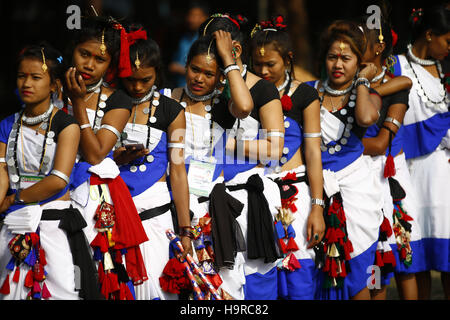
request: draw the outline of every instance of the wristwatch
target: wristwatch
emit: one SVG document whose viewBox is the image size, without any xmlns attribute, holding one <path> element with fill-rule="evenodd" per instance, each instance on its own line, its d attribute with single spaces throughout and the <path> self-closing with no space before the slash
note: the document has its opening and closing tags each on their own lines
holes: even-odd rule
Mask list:
<svg viewBox="0 0 450 320">
<path fill-rule="evenodd" d="M 311 200 L 311 204 L 314 205 L 314 204 L 317 205 L 322 206 L 320 207 L 325 208 L 325 201 L 322 199 L 312 198 Z"/>
<path fill-rule="evenodd" d="M 370 86 L 370 81 L 368 79 L 364 78 L 358 78 L 355 82 L 355 87 L 358 87 L 359 85 L 363 85 L 367 87 L 369 90 Z"/>
<path fill-rule="evenodd" d="M 21 200 L 20 197 L 21 190 L 17 190 L 17 192 L 15 194 L 14 200 L 14 204 L 24 205 L 26 204 L 25 201 Z"/>
</svg>

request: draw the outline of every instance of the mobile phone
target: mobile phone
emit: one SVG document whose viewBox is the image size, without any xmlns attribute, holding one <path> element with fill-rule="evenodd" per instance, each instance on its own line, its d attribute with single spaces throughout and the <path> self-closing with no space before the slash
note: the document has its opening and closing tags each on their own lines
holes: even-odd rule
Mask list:
<svg viewBox="0 0 450 320">
<path fill-rule="evenodd" d="M 134 144 L 127 144 L 123 146 L 127 149 L 125 150 L 129 150 L 133 148 L 137 151 L 140 150 L 144 149 L 144 145 L 141 143 L 138 143 Z"/>
</svg>

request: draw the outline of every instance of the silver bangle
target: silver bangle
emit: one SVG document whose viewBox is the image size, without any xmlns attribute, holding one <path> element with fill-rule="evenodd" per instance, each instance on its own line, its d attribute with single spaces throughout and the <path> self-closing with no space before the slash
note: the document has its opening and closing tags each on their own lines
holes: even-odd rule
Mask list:
<svg viewBox="0 0 450 320">
<path fill-rule="evenodd" d="M 0 163 L 6 163 L 6 159 L 3 157 L 4 158 L 0 158 Z"/>
<path fill-rule="evenodd" d="M 240 70 L 240 67 L 238 65 L 234 64 L 232 65 L 231 65 L 226 68 L 225 69 L 223 72 L 223 73 L 226 77 L 228 73 L 233 70 Z"/>
<path fill-rule="evenodd" d="M 119 140 L 121 136 L 121 133 L 114 127 L 110 125 L 104 124 L 102 125 L 101 125 L 100 129 L 106 129 L 112 132 L 116 135 Z"/>
<path fill-rule="evenodd" d="M 87 129 L 85 128 L 89 128 L 92 126 L 88 123 L 86 124 L 80 125 L 80 130 Z"/>
<path fill-rule="evenodd" d="M 304 138 L 320 138 L 321 136 L 321 132 L 317 132 L 319 133 L 304 133 Z"/>
<path fill-rule="evenodd" d="M 271 131 L 267 133 L 266 136 L 267 137 L 277 137 L 284 138 L 284 133 L 279 131 Z"/>
<path fill-rule="evenodd" d="M 363 85 L 367 87 L 368 88 L 370 88 L 370 81 L 366 78 L 358 78 L 355 82 L 355 87 L 358 87 L 359 85 Z"/>
<path fill-rule="evenodd" d="M 311 204 L 314 205 L 318 205 L 322 207 L 323 208 L 325 208 L 325 201 L 322 199 L 312 198 L 311 200 Z"/>
<path fill-rule="evenodd" d="M 185 144 L 183 143 L 168 143 L 168 148 L 176 148 L 183 149 L 185 148 Z"/>
<path fill-rule="evenodd" d="M 55 169 L 54 169 L 49 173 L 56 176 L 62 179 L 67 183 L 65 184 L 69 184 L 70 182 L 70 180 L 68 176 L 67 176 L 63 173 Z"/>
<path fill-rule="evenodd" d="M 384 121 L 386 122 L 390 122 L 397 126 L 399 128 L 403 125 L 397 120 L 391 117 L 387 117 Z"/>
</svg>

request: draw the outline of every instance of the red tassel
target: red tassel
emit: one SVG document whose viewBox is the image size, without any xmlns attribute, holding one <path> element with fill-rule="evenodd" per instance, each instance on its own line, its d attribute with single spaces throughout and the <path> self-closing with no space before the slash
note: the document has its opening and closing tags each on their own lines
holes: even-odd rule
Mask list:
<svg viewBox="0 0 450 320">
<path fill-rule="evenodd" d="M 384 170 L 384 177 L 386 178 L 395 176 L 396 172 L 394 160 L 393 156 L 390 153 L 387 157 Z"/>
<path fill-rule="evenodd" d="M 291 98 L 287 95 L 286 94 L 279 100 L 281 100 L 282 108 L 285 111 L 290 111 L 293 105 Z"/>
<path fill-rule="evenodd" d="M 6 295 L 10 293 L 10 292 L 9 275 L 10 274 L 8 274 L 1 288 L 0 289 L 0 293 Z"/>
<path fill-rule="evenodd" d="M 392 235 L 392 229 L 389 221 L 385 216 L 384 219 L 380 227 L 380 231 L 384 233 L 389 237 Z"/>
<path fill-rule="evenodd" d="M 106 234 L 102 233 L 99 232 L 89 245 L 92 247 L 99 247 L 101 252 L 103 253 L 107 252 L 109 247 L 108 240 Z"/>
<path fill-rule="evenodd" d="M 103 265 L 101 261 L 100 260 L 98 267 L 98 274 L 99 282 L 102 283 L 103 283 L 105 276 Z"/>
<path fill-rule="evenodd" d="M 406 259 L 406 250 L 403 246 L 400 251 L 400 257 L 402 260 Z"/>
<path fill-rule="evenodd" d="M 384 264 L 382 256 L 380 251 L 378 250 L 376 250 L 376 255 L 375 264 L 380 267 L 384 266 Z"/>
<path fill-rule="evenodd" d="M 33 286 L 34 275 L 32 270 L 30 269 L 27 273 L 26 278 L 25 276 L 25 281 L 24 283 L 25 287 L 30 288 Z"/>
<path fill-rule="evenodd" d="M 340 277 L 346 277 L 347 275 L 345 264 L 345 261 L 341 261 L 341 270 Z"/>
<path fill-rule="evenodd" d="M 44 282 L 42 289 L 42 297 L 43 299 L 47 299 L 51 297 L 51 295 L 45 283 Z"/>
<path fill-rule="evenodd" d="M 396 264 L 395 256 L 394 255 L 392 251 L 386 251 L 388 252 L 384 252 L 383 256 L 383 260 L 384 264 L 390 264 L 394 267 Z"/>
<path fill-rule="evenodd" d="M 32 242 L 32 245 L 35 246 L 39 241 L 39 235 L 36 233 L 31 233 L 29 234 Z"/>
<path fill-rule="evenodd" d="M 39 259 L 40 263 L 44 266 L 47 264 L 45 255 L 45 251 L 41 248 L 40 247 L 39 254 Z"/>
<path fill-rule="evenodd" d="M 127 285 L 125 283 L 121 283 L 120 285 L 120 289 L 119 298 L 121 300 L 127 300 L 126 289 L 127 289 Z"/>
<path fill-rule="evenodd" d="M 109 281 L 110 291 L 113 292 L 120 290 L 119 281 L 118 283 L 118 278 L 117 274 L 116 274 L 112 272 L 108 272 L 107 275 L 107 281 Z"/>
<path fill-rule="evenodd" d="M 41 292 L 41 288 L 38 281 L 35 281 L 33 285 L 33 291 L 34 293 L 38 293 Z"/>
<path fill-rule="evenodd" d="M 16 266 L 13 278 L 13 282 L 18 283 L 20 278 L 20 266 Z"/>
<path fill-rule="evenodd" d="M 336 278 L 338 274 L 337 272 L 338 268 L 337 264 L 335 259 L 331 259 L 330 273 L 331 277 Z"/>
<path fill-rule="evenodd" d="M 301 268 L 301 266 L 295 255 L 292 252 L 290 255 L 288 266 L 289 264 L 289 269 L 292 271 L 296 270 Z"/>
<path fill-rule="evenodd" d="M 280 248 L 283 253 L 287 253 L 288 251 L 287 252 L 287 247 L 284 241 L 284 238 L 280 238 L 282 239 L 279 239 Z"/>
<path fill-rule="evenodd" d="M 287 251 L 295 251 L 299 250 L 299 249 L 293 237 L 290 237 L 287 245 L 286 248 Z"/>
</svg>

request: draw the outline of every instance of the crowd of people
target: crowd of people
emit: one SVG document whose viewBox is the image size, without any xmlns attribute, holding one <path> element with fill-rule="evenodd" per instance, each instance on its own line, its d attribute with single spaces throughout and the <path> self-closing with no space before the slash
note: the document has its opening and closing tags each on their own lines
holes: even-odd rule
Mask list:
<svg viewBox="0 0 450 320">
<path fill-rule="evenodd" d="M 424 10 L 415 8 L 411 16 L 411 43 L 402 55 L 391 54 L 398 39 L 386 16 L 381 16 L 377 28 L 369 28 L 364 16 L 354 20 L 336 20 L 325 28 L 320 39 L 321 79 L 303 83 L 295 77 L 293 47 L 287 23 L 281 15 L 255 25 L 249 35 L 242 31 L 247 20 L 243 15 L 213 14 L 202 23 L 187 53 L 183 86 L 165 89 L 160 79 L 164 68 L 159 47 L 139 23 L 122 24 L 110 17 L 83 17 L 81 29 L 74 30 L 65 55 L 45 42 L 27 46 L 17 56 L 17 90 L 24 108 L 0 121 L 0 299 L 111 300 L 172 300 L 176 299 L 273 300 L 386 299 L 386 287 L 395 279 L 401 300 L 430 299 L 432 269 L 440 272 L 445 297 L 450 299 L 450 205 L 446 197 L 450 171 L 450 100 L 449 73 L 441 64 L 450 51 L 450 11 L 444 4 Z"/>
</svg>

